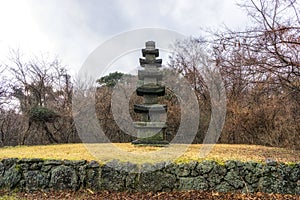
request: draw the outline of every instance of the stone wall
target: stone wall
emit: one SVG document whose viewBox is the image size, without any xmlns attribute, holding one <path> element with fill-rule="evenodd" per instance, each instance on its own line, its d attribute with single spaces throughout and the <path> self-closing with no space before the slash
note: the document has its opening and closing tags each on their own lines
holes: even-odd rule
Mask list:
<svg viewBox="0 0 300 200">
<path fill-rule="evenodd" d="M 101 165 L 94 161 L 88 162 L 84 160 L 75 161 L 63 160 L 23 159 L 10 159 L 1 159 L 0 166 L 0 189 L 17 189 L 25 191 L 54 189 L 57 190 L 78 190 L 82 188 L 88 188 L 94 190 L 127 191 L 162 191 L 185 190 L 211 190 L 225 192 L 229 191 L 255 192 L 300 194 L 300 163 L 292 164 L 287 164 L 272 162 L 266 164 L 260 163 L 250 162 L 228 161 L 224 163 L 218 163 L 214 161 L 204 161 L 200 162 L 192 161 L 188 163 L 159 163 L 154 165 L 146 164 L 139 166 L 129 163 L 121 163 L 117 161 L 112 161 Z"/>
</svg>

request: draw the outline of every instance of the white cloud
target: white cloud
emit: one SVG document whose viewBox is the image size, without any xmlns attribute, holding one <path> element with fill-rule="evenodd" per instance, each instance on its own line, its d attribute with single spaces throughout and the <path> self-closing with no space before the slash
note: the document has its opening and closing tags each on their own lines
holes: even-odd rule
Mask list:
<svg viewBox="0 0 300 200">
<path fill-rule="evenodd" d="M 13 49 L 18 48 L 33 52 L 40 50 L 46 50 L 52 49 L 52 45 L 48 38 L 40 31 L 38 26 L 35 20 L 31 15 L 29 6 L 27 5 L 25 1 L 20 1 L 12 0 L 10 1 L 0 1 L 0 53 L 3 61 L 4 57 L 8 56 L 9 49 Z"/>
<path fill-rule="evenodd" d="M 63 59 L 64 63 L 69 65 L 76 72 L 81 66 L 90 53 L 100 44 L 118 33 L 138 28 L 151 27 L 165 28 L 177 31 L 184 34 L 196 36 L 200 34 L 200 27 L 218 27 L 224 23 L 231 27 L 244 26 L 246 18 L 235 6 L 233 0 L 212 0 L 208 1 L 202 0 L 154 0 L 150 1 L 132 0 L 91 0 L 87 1 L 73 0 L 31 0 L 27 1 L 7 0 L 0 0 L 0 55 L 4 56 L 9 46 L 14 48 L 19 47 L 26 52 L 49 52 L 53 54 L 57 54 Z"/>
<path fill-rule="evenodd" d="M 54 0 L 50 1 L 30 1 L 30 5 L 32 13 L 35 17 L 38 24 L 44 35 L 47 35 L 53 43 L 54 49 L 62 58 L 64 62 L 74 68 L 79 69 L 85 58 L 87 54 L 93 50 L 96 46 L 95 41 L 99 40 L 101 34 L 93 32 L 90 26 L 87 24 L 89 15 L 87 15 L 85 10 L 82 9 L 77 1 L 63 1 Z"/>
<path fill-rule="evenodd" d="M 200 28 L 204 28 L 211 27 L 216 28 L 224 24 L 234 28 L 240 26 L 244 26 L 247 19 L 246 15 L 236 7 L 234 0 L 212 0 L 208 1 L 202 0 L 154 0 L 150 1 L 130 0 L 125 1 L 121 0 L 118 0 L 118 5 L 121 9 L 122 14 L 133 27 L 159 27 L 172 29 L 187 35 L 199 35 L 201 31 Z"/>
</svg>

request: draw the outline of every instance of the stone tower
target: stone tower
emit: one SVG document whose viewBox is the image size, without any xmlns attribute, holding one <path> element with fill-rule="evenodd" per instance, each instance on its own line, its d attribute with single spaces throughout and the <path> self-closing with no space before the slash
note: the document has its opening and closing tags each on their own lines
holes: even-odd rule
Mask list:
<svg viewBox="0 0 300 200">
<path fill-rule="evenodd" d="M 162 73 L 159 68 L 161 69 L 162 59 L 156 59 L 159 55 L 159 50 L 155 48 L 155 41 L 147 41 L 146 44 L 146 48 L 142 49 L 142 56 L 145 58 L 140 58 L 140 66 L 143 67 L 143 70 L 138 70 L 138 79 L 142 84 L 136 90 L 137 95 L 144 98 L 144 104 L 134 104 L 134 112 L 142 114 L 142 122 L 134 122 L 134 125 L 137 130 L 137 135 L 138 139 L 132 142 L 132 144 L 139 145 L 151 145 L 156 146 L 165 145 L 169 143 L 165 139 L 165 133 L 166 125 L 165 120 L 161 122 L 162 115 L 165 115 L 166 119 L 167 106 L 158 103 L 158 96 L 165 96 L 165 86 L 160 85 L 162 78 Z"/>
</svg>

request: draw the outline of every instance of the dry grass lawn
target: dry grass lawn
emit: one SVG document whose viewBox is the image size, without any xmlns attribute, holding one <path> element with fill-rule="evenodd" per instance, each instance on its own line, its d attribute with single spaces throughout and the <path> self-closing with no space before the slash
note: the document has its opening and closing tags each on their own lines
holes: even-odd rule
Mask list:
<svg viewBox="0 0 300 200">
<path fill-rule="evenodd" d="M 199 144 L 190 145 L 186 150 L 184 145 L 172 145 L 165 147 L 134 146 L 129 143 L 116 143 L 114 144 L 66 144 L 37 146 L 28 146 L 6 147 L 0 148 L 0 159 L 7 158 L 32 158 L 55 159 L 59 159 L 78 160 L 82 159 L 87 160 L 97 160 L 101 162 L 104 162 L 115 159 L 137 163 L 152 162 L 156 162 L 168 160 L 178 161 L 197 160 L 202 160 L 204 159 L 222 161 L 230 160 L 253 161 L 263 162 L 268 158 L 281 162 L 289 163 L 290 162 L 300 162 L 300 151 L 254 145 L 239 145 L 219 144 L 215 145 L 207 156 L 203 157 L 199 157 L 200 150 L 203 145 Z"/>
</svg>

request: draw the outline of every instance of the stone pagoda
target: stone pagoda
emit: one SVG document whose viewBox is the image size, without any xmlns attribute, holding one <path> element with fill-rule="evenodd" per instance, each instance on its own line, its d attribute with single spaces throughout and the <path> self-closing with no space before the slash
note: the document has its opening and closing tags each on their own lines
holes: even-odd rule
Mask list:
<svg viewBox="0 0 300 200">
<path fill-rule="evenodd" d="M 142 96 L 144 100 L 143 104 L 134 104 L 134 111 L 142 115 L 142 122 L 134 122 L 134 126 L 137 130 L 137 140 L 133 141 L 132 144 L 139 145 L 148 145 L 159 146 L 168 144 L 168 141 L 165 140 L 165 133 L 166 125 L 165 120 L 162 120 L 164 114 L 166 120 L 167 105 L 158 104 L 158 96 L 165 96 L 165 86 L 161 86 L 162 77 L 162 73 L 159 68 L 161 69 L 162 59 L 156 59 L 159 55 L 159 50 L 155 48 L 155 41 L 147 41 L 146 44 L 146 48 L 142 50 L 142 56 L 145 58 L 140 58 L 140 66 L 143 67 L 143 70 L 138 70 L 138 79 L 141 84 L 137 87 L 136 92 L 138 96 Z"/>
</svg>

